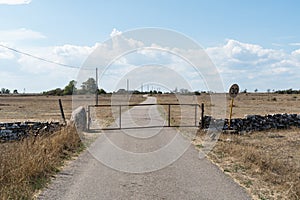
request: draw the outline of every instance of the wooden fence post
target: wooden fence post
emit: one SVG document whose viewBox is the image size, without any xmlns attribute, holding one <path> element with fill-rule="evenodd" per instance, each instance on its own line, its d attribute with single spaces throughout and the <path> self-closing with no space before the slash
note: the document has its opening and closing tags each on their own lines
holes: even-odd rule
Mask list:
<svg viewBox="0 0 300 200">
<path fill-rule="evenodd" d="M 64 123 L 66 123 L 66 121 L 64 113 L 62 103 L 60 98 L 59 101 L 59 105 L 62 118 Z"/>
</svg>

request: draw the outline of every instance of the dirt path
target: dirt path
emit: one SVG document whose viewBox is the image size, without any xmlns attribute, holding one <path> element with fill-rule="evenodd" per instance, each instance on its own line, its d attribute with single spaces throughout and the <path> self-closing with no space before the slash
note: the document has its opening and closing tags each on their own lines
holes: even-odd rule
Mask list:
<svg viewBox="0 0 300 200">
<path fill-rule="evenodd" d="M 197 150 L 173 128 L 150 128 L 148 129 L 136 129 L 105 131 L 91 146 L 88 151 L 84 152 L 78 159 L 67 166 L 39 197 L 39 199 L 113 199 L 217 199 L 229 200 L 236 199 L 241 200 L 250 198 L 242 188 L 234 182 L 214 165 L 206 159 L 199 159 Z M 125 126 L 149 125 L 157 125 L 165 123 L 164 119 L 159 115 L 156 105 L 149 107 L 135 107 L 122 116 L 127 118 L 122 120 Z M 156 98 L 149 97 L 144 103 L 152 103 L 156 101 Z M 131 120 L 128 116 L 132 116 Z"/>
</svg>

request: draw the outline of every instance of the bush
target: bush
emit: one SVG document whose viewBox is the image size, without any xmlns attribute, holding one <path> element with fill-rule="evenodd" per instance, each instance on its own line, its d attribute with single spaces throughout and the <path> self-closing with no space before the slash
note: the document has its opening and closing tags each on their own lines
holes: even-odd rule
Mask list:
<svg viewBox="0 0 300 200">
<path fill-rule="evenodd" d="M 56 89 L 44 92 L 42 93 L 45 95 L 62 96 L 64 94 L 64 90 L 60 89 L 61 88 L 56 88 Z"/>
</svg>

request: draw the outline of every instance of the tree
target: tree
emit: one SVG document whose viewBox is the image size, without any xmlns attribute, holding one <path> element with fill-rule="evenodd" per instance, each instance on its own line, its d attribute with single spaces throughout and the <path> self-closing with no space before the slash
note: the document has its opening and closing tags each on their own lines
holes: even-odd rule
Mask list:
<svg viewBox="0 0 300 200">
<path fill-rule="evenodd" d="M 137 90 L 135 90 L 134 89 L 133 94 L 140 94 L 141 92 Z"/>
<path fill-rule="evenodd" d="M 60 88 L 57 88 L 52 90 L 44 92 L 42 93 L 45 95 L 49 95 L 62 96 L 64 91 Z"/>
<path fill-rule="evenodd" d="M 254 92 L 257 93 L 258 91 L 258 89 L 255 89 Z"/>
<path fill-rule="evenodd" d="M 1 88 L 1 92 L 0 93 L 3 94 L 10 94 L 10 90 L 5 88 Z"/>
<path fill-rule="evenodd" d="M 104 89 L 100 88 L 102 89 L 98 89 L 98 94 L 106 94 L 107 93 Z"/>
<path fill-rule="evenodd" d="M 13 94 L 18 94 L 18 93 L 17 89 L 14 89 L 13 92 Z"/>
<path fill-rule="evenodd" d="M 88 80 L 82 83 L 81 87 L 83 92 L 86 93 L 91 93 L 91 94 L 95 93 L 97 89 L 97 85 L 95 79 L 93 78 L 89 78 Z"/>
<path fill-rule="evenodd" d="M 78 83 L 74 80 L 71 80 L 67 86 L 65 86 L 63 93 L 65 95 L 71 95 L 76 92 L 77 88 L 74 86 Z"/>
<path fill-rule="evenodd" d="M 267 93 L 270 93 L 271 89 L 267 89 Z"/>
<path fill-rule="evenodd" d="M 194 95 L 200 95 L 202 94 L 198 91 L 194 91 Z"/>
</svg>

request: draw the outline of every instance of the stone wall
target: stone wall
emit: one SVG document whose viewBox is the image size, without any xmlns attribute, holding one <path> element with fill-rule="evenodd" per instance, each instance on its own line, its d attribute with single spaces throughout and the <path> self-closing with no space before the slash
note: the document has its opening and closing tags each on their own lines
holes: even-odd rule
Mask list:
<svg viewBox="0 0 300 200">
<path fill-rule="evenodd" d="M 62 125 L 57 122 L 15 122 L 11 123 L 0 123 L 0 142 L 11 141 L 16 140 L 20 140 L 23 138 L 30 136 L 35 136 L 47 134 L 52 133 L 61 129 Z"/>
<path fill-rule="evenodd" d="M 247 131 L 245 132 L 254 131 L 262 131 L 272 129 L 286 129 L 292 127 L 300 127 L 300 115 L 296 114 L 275 114 L 271 115 L 267 115 L 263 116 L 257 115 L 249 115 L 244 118 L 235 118 L 231 120 L 231 124 L 229 128 L 228 125 L 228 119 L 214 119 L 210 116 L 205 116 L 204 121 L 204 127 L 206 128 L 213 127 L 224 130 L 234 130 L 238 132 Z"/>
</svg>

